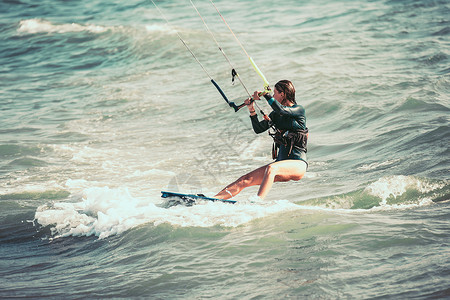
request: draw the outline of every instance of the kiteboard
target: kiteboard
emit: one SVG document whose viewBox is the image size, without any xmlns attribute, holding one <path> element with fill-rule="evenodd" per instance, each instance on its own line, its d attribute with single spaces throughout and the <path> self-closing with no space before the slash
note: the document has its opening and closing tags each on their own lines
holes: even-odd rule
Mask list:
<svg viewBox="0 0 450 300">
<path fill-rule="evenodd" d="M 189 194 L 170 192 L 165 191 L 161 191 L 161 197 L 164 198 L 169 198 L 169 202 L 165 204 L 169 207 L 180 204 L 187 206 L 191 206 L 197 204 L 198 201 L 206 201 L 219 202 L 231 204 L 235 204 L 237 202 L 233 200 L 224 199 L 220 199 L 216 198 L 208 197 L 202 194 Z"/>
</svg>

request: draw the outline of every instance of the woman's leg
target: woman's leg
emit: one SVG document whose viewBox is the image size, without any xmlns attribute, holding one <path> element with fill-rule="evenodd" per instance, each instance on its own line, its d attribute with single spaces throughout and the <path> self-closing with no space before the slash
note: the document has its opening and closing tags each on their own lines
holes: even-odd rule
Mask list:
<svg viewBox="0 0 450 300">
<path fill-rule="evenodd" d="M 258 192 L 258 196 L 262 199 L 265 197 L 270 190 L 274 182 L 283 182 L 293 180 L 297 181 L 301 179 L 304 175 L 306 173 L 307 165 L 304 161 L 298 160 L 284 160 L 276 162 L 270 164 L 266 167 L 264 177 L 260 185 L 260 188 Z"/>
<path fill-rule="evenodd" d="M 213 197 L 221 199 L 228 199 L 235 196 L 239 193 L 245 188 L 250 186 L 259 185 L 261 184 L 264 177 L 266 171 L 267 165 L 261 167 L 256 169 L 249 173 L 242 176 L 234 182 L 227 186 L 216 195 Z"/>
<path fill-rule="evenodd" d="M 306 163 L 300 160 L 283 160 L 263 166 L 245 175 L 244 175 L 234 182 L 230 184 L 217 194 L 215 197 L 221 199 L 228 199 L 235 196 L 245 188 L 251 186 L 260 185 L 260 188 L 258 192 L 258 197 L 264 198 L 267 194 L 272 186 L 273 182 L 283 182 L 291 180 L 300 180 L 305 174 L 307 167 Z"/>
</svg>

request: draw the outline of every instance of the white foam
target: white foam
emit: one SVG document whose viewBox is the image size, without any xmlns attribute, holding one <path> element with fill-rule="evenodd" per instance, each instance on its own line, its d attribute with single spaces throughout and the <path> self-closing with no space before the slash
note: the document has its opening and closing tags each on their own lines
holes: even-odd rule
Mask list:
<svg viewBox="0 0 450 300">
<path fill-rule="evenodd" d="M 418 207 L 430 205 L 434 203 L 431 198 L 424 196 L 414 199 L 405 200 L 401 203 L 391 204 L 387 204 L 387 199 L 391 197 L 397 198 L 407 192 L 407 190 L 415 190 L 421 194 L 425 194 L 437 189 L 442 188 L 443 184 L 437 182 L 433 183 L 411 176 L 397 175 L 399 176 L 390 176 L 381 178 L 364 189 L 370 194 L 381 198 L 380 206 L 375 206 L 369 210 L 374 211 L 404 210 Z"/>
<path fill-rule="evenodd" d="M 405 210 L 419 207 L 426 206 L 430 205 L 434 203 L 430 198 L 421 198 L 423 199 L 419 199 L 417 203 L 411 203 L 391 204 L 385 204 L 380 206 L 376 206 L 370 209 L 370 211 L 380 211 L 401 210 Z"/>
<path fill-rule="evenodd" d="M 423 194 L 439 188 L 439 184 L 433 184 L 419 179 L 415 177 L 399 175 L 400 176 L 392 176 L 380 178 L 380 179 L 366 187 L 366 191 L 372 195 L 379 197 L 382 199 L 381 205 L 386 205 L 387 199 L 390 197 L 396 197 L 400 196 L 405 193 L 409 189 L 413 189 Z"/>
<path fill-rule="evenodd" d="M 369 209 L 365 208 L 356 209 L 351 207 L 355 206 L 355 201 L 363 201 L 359 197 L 353 198 L 354 195 L 348 194 L 342 194 L 323 198 L 318 204 L 309 206 L 299 205 L 299 209 L 305 210 L 321 210 L 340 213 L 340 212 L 351 213 L 387 211 L 398 210 L 405 210 L 434 204 L 430 192 L 443 188 L 446 184 L 442 181 L 432 181 L 411 176 L 397 175 L 399 176 L 389 176 L 381 178 L 367 186 L 364 190 L 362 197 L 367 197 L 367 193 L 378 198 L 373 200 L 375 205 Z M 379 198 L 379 202 L 375 203 Z"/>
<path fill-rule="evenodd" d="M 29 33 L 33 34 L 38 33 L 57 33 L 80 32 L 85 31 L 93 33 L 103 33 L 111 28 L 95 25 L 83 25 L 75 23 L 65 24 L 54 24 L 46 20 L 38 19 L 29 19 L 27 20 L 20 20 L 19 25 L 18 32 L 23 33 Z"/>
<path fill-rule="evenodd" d="M 68 179 L 65 184 L 66 187 L 70 189 L 75 190 L 84 189 L 89 187 L 93 185 L 94 184 L 100 184 L 96 181 L 90 181 L 83 179 Z"/>
<path fill-rule="evenodd" d="M 34 220 L 43 226 L 51 226 L 54 238 L 69 236 L 89 236 L 94 235 L 100 238 L 105 238 L 148 223 L 157 226 L 164 223 L 168 223 L 175 226 L 190 227 L 207 227 L 216 226 L 235 227 L 249 222 L 255 219 L 264 217 L 281 212 L 297 210 L 314 210 L 341 213 L 352 213 L 367 212 L 367 209 L 327 208 L 312 206 L 297 205 L 286 200 L 268 201 L 255 201 L 255 199 L 237 199 L 237 203 L 233 205 L 207 201 L 190 207 L 176 206 L 169 208 L 164 208 L 157 206 L 161 201 L 159 193 L 151 197 L 147 196 L 141 198 L 133 197 L 127 188 L 92 187 L 84 189 L 82 199 L 77 203 L 62 202 L 41 206 L 37 209 Z M 432 204 L 432 200 L 426 197 L 397 204 L 387 204 L 387 199 L 392 196 L 396 197 L 404 194 L 407 190 L 412 188 L 424 193 L 439 188 L 439 184 L 429 183 L 414 177 L 404 176 L 392 176 L 382 178 L 366 187 L 366 191 L 382 199 L 381 205 L 372 208 L 368 211 L 400 210 Z M 82 180 L 72 180 L 65 184 L 70 187 L 83 187 L 87 183 Z"/>
<path fill-rule="evenodd" d="M 107 187 L 87 188 L 80 202 L 74 203 L 56 203 L 50 206 L 46 205 L 39 207 L 35 214 L 35 220 L 43 226 L 51 226 L 54 238 L 69 236 L 89 236 L 93 235 L 103 238 L 120 233 L 145 223 L 151 223 L 156 226 L 165 223 L 185 227 L 189 226 L 202 227 L 208 227 L 217 225 L 229 227 L 235 227 L 255 219 L 279 212 L 298 209 L 297 205 L 285 200 L 259 203 L 240 203 L 233 205 L 222 203 L 204 202 L 191 207 L 175 206 L 167 209 L 157 206 L 150 198 L 140 199 L 131 196 L 127 188 L 111 189 Z M 158 194 L 158 202 L 160 202 Z"/>
<path fill-rule="evenodd" d="M 370 164 L 366 164 L 361 166 L 357 168 L 360 171 L 365 171 L 374 170 L 380 168 L 385 167 L 396 164 L 397 163 L 401 160 L 397 159 L 392 159 L 394 160 L 390 160 L 379 162 L 375 162 Z"/>
<path fill-rule="evenodd" d="M 148 32 L 169 32 L 176 33 L 176 31 L 171 29 L 166 25 L 165 24 L 163 25 L 157 24 L 154 24 L 150 25 L 146 25 L 145 28 Z"/>
</svg>

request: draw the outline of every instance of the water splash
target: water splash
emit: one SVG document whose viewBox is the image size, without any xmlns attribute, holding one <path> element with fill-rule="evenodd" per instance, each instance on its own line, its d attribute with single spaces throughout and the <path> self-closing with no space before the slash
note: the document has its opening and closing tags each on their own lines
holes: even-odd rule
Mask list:
<svg viewBox="0 0 450 300">
<path fill-rule="evenodd" d="M 161 207 L 153 201 L 156 197 L 139 198 L 133 197 L 126 188 L 93 187 L 85 190 L 81 201 L 75 203 L 59 202 L 49 205 L 39 206 L 35 214 L 35 221 L 42 226 L 50 226 L 54 238 L 70 236 L 96 236 L 103 238 L 120 233 L 143 224 L 150 223 L 156 226 L 166 223 L 176 226 L 187 227 L 207 227 L 216 226 L 235 227 L 259 218 L 282 211 L 295 210 L 298 206 L 286 200 L 282 200 L 255 204 L 244 201 L 235 205 L 220 203 L 204 202 L 191 207 L 177 206 L 169 208 Z"/>
</svg>

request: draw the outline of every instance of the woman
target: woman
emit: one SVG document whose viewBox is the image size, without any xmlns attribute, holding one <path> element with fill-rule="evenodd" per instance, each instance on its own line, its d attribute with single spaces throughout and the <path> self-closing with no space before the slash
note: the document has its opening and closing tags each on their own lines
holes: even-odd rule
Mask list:
<svg viewBox="0 0 450 300">
<path fill-rule="evenodd" d="M 274 145 L 272 154 L 275 161 L 267 165 L 261 167 L 243 176 L 220 191 L 215 197 L 222 199 L 228 199 L 235 196 L 245 188 L 251 186 L 260 185 L 258 196 L 262 199 L 266 196 L 274 182 L 284 182 L 292 180 L 300 180 L 304 175 L 307 169 L 306 152 L 308 130 L 306 126 L 305 110 L 302 106 L 297 104 L 295 98 L 295 89 L 291 81 L 285 80 L 281 80 L 275 86 L 273 96 L 265 92 L 264 96 L 273 110 L 269 115 L 268 119 L 259 121 L 255 111 L 254 104 L 251 98 L 245 101 L 250 113 L 251 120 L 254 131 L 258 134 L 267 130 L 272 127 L 276 130 L 275 133 L 269 133 L 274 139 Z M 253 100 L 260 100 L 257 91 L 253 96 Z"/>
</svg>

